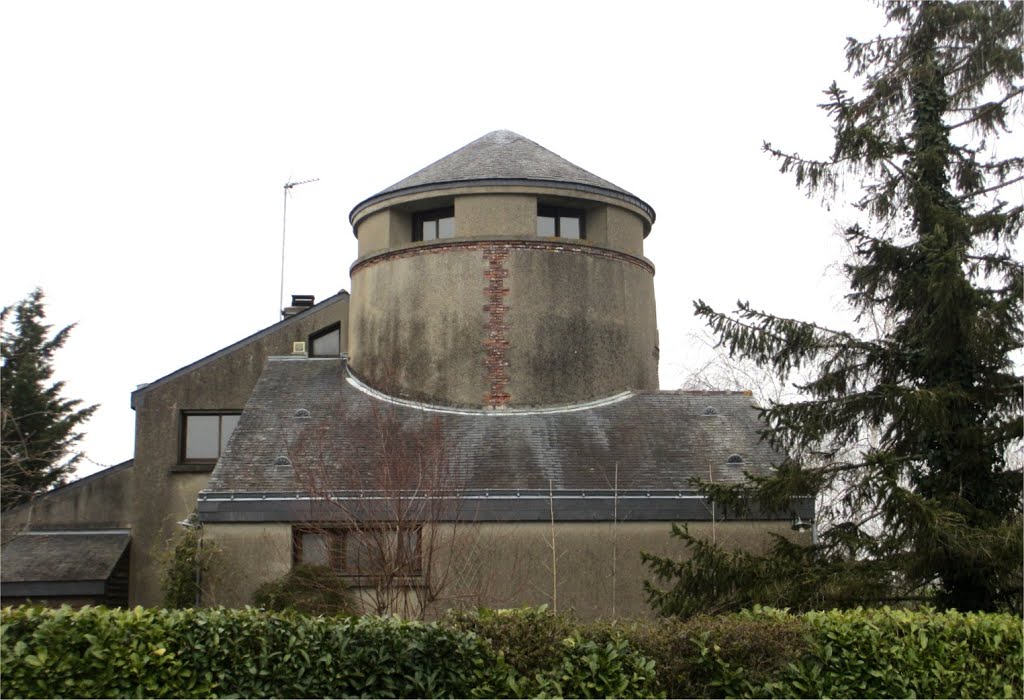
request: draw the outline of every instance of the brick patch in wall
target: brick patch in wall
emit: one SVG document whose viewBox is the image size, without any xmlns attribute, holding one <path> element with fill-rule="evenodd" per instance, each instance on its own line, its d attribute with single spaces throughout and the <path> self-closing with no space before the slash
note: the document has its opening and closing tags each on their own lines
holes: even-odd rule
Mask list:
<svg viewBox="0 0 1024 700">
<path fill-rule="evenodd" d="M 483 308 L 486 315 L 484 341 L 486 377 L 488 389 L 483 398 L 485 406 L 489 408 L 501 408 L 508 405 L 511 397 L 507 390 L 509 379 L 509 366 L 507 354 L 509 343 L 508 337 L 509 323 L 508 315 L 509 309 L 505 299 L 510 290 L 504 285 L 509 272 L 505 266 L 509 253 L 509 246 L 505 244 L 488 244 L 482 246 L 483 258 L 486 264 L 483 275 L 485 281 L 484 292 L 486 303 Z"/>
</svg>

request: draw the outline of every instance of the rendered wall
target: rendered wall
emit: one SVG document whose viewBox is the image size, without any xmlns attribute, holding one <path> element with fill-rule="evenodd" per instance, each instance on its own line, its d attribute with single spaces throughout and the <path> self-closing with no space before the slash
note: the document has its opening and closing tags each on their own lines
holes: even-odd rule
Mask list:
<svg viewBox="0 0 1024 700">
<path fill-rule="evenodd" d="M 134 470 L 133 464 L 128 462 L 89 476 L 57 489 L 35 499 L 29 503 L 12 509 L 3 513 L 0 534 L 4 543 L 23 531 L 36 528 L 59 529 L 78 529 L 129 528 L 136 510 L 134 505 L 136 501 Z"/>
<path fill-rule="evenodd" d="M 432 567 L 437 596 L 426 615 L 434 618 L 449 608 L 547 606 L 561 610 L 573 610 L 584 619 L 650 617 L 642 582 L 652 576 L 641 563 L 640 552 L 683 557 L 686 549 L 670 537 L 670 522 L 625 522 L 613 523 L 555 523 L 553 538 L 551 524 L 531 523 L 440 525 L 435 547 L 424 534 L 423 563 Z M 292 564 L 291 527 L 286 524 L 208 524 L 205 529 L 204 546 L 213 547 L 212 566 L 203 604 L 240 606 L 251 603 L 252 593 L 262 584 L 284 575 Z M 788 522 L 738 521 L 714 524 L 703 522 L 689 524 L 690 533 L 714 539 L 726 546 L 764 552 L 771 543 L 769 532 L 806 540 L 810 535 L 793 533 Z M 368 605 L 372 605 L 372 592 L 355 588 L 354 593 Z M 418 612 L 411 603 L 406 612 L 414 616 Z"/>
<path fill-rule="evenodd" d="M 206 524 L 203 529 L 203 548 L 209 558 L 209 567 L 202 585 L 202 604 L 208 606 L 240 607 L 251 603 L 254 592 L 263 584 L 284 576 L 292 567 L 292 527 L 288 524 L 278 523 L 258 524 Z"/>
<path fill-rule="evenodd" d="M 455 237 L 486 236 L 521 238 L 536 236 L 537 200 L 534 196 L 515 194 L 481 194 L 456 197 L 454 201 L 456 228 Z"/>
<path fill-rule="evenodd" d="M 685 548 L 670 536 L 671 522 L 600 523 L 556 523 L 553 538 L 551 524 L 537 523 L 482 524 L 454 536 L 463 542 L 455 548 L 462 553 L 458 567 L 468 575 L 456 578 L 449 595 L 451 602 L 472 601 L 468 606 L 507 607 L 547 605 L 558 610 L 572 610 L 585 619 L 646 617 L 651 615 L 642 583 L 653 578 L 641 561 L 641 551 L 663 556 L 687 557 Z M 772 543 L 768 533 L 795 536 L 788 522 L 737 521 L 722 523 L 690 522 L 690 534 L 717 540 L 723 546 L 757 552 L 765 551 Z"/>
<path fill-rule="evenodd" d="M 658 341 L 652 268 L 646 261 L 585 242 L 569 243 L 534 238 L 533 242 L 457 240 L 415 245 L 364 260 L 352 269 L 352 315 L 350 327 L 350 365 L 358 376 L 382 390 L 426 402 L 470 406 L 492 405 L 529 406 L 571 403 L 610 396 L 625 390 L 657 390 Z"/>
</svg>

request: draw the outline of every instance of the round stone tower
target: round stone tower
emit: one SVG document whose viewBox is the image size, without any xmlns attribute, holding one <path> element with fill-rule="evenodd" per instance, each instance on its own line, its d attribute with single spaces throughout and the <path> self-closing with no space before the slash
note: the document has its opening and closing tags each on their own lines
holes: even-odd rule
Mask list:
<svg viewBox="0 0 1024 700">
<path fill-rule="evenodd" d="M 494 131 L 358 204 L 350 214 L 360 253 L 351 270 L 352 284 L 349 336 L 349 367 L 358 378 L 387 394 L 435 404 L 481 408 L 556 406 L 608 397 L 627 390 L 657 390 L 658 343 L 652 263 L 643 257 L 643 242 L 656 217 L 652 208 L 640 199 L 511 131 Z"/>
</svg>

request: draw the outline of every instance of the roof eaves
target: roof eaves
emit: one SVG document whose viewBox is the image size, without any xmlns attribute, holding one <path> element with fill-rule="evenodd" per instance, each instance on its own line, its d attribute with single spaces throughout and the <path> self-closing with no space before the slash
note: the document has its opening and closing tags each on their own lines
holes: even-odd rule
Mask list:
<svg viewBox="0 0 1024 700">
<path fill-rule="evenodd" d="M 395 190 L 386 190 L 376 194 L 360 202 L 350 211 L 349 220 L 352 226 L 360 213 L 372 205 L 400 197 L 420 193 L 475 186 L 548 186 L 559 189 L 577 191 L 606 196 L 632 205 L 644 212 L 653 224 L 657 216 L 652 206 L 639 198 L 622 190 L 552 179 L 530 178 L 475 178 L 471 179 L 452 180 L 416 185 Z"/>
</svg>

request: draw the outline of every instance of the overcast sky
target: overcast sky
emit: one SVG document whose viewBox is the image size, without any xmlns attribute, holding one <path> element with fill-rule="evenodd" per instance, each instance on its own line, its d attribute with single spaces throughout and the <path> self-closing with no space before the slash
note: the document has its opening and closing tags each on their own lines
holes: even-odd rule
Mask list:
<svg viewBox="0 0 1024 700">
<path fill-rule="evenodd" d="M 856 86 L 844 72 L 845 36 L 870 37 L 884 30 L 881 9 L 855 0 L 803 2 L 391 2 L 33 2 L 5 2 L 0 12 L 0 84 L 5 107 L 0 115 L 1 304 L 12 304 L 40 285 L 52 324 L 79 323 L 55 365 L 69 396 L 100 404 L 83 444 L 92 462 L 80 474 L 132 457 L 134 437 L 133 390 L 273 323 L 278 319 L 283 185 L 290 180 L 320 179 L 296 189 L 289 205 L 285 292 L 315 294 L 318 300 L 350 286 L 348 270 L 357 253 L 347 214 L 356 203 L 492 130 L 511 129 L 646 200 L 658 213 L 645 253 L 655 263 L 663 388 L 677 388 L 694 356 L 686 336 L 699 328 L 691 303 L 698 297 L 726 310 L 740 298 L 790 316 L 836 322 L 843 287 L 826 269 L 842 252 L 833 230 L 842 211 L 805 198 L 760 150 L 763 140 L 810 156 L 830 153 L 830 123 L 816 106 L 830 81 Z"/>
</svg>

